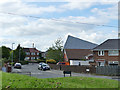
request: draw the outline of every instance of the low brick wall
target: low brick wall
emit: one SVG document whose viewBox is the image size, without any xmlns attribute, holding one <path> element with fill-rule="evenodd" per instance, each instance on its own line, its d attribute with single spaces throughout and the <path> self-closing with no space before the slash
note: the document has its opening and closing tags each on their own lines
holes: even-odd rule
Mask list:
<svg viewBox="0 0 120 90">
<path fill-rule="evenodd" d="M 61 70 L 69 71 L 79 73 L 96 73 L 96 68 L 91 66 L 73 66 L 61 65 Z M 49 66 L 52 68 L 50 69 L 60 70 L 60 65 L 53 64 L 49 64 Z M 89 69 L 89 71 L 85 71 L 88 69 Z"/>
</svg>

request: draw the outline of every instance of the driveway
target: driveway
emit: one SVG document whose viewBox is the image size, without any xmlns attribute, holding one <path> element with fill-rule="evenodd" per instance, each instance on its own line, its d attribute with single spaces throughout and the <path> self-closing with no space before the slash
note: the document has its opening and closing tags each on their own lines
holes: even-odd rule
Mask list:
<svg viewBox="0 0 120 90">
<path fill-rule="evenodd" d="M 52 70 L 54 69 L 45 71 L 38 70 L 38 64 L 29 64 L 27 65 L 22 65 L 22 69 L 15 69 L 13 68 L 12 72 L 15 72 L 13 73 L 17 72 L 21 74 L 23 74 L 30 75 L 30 73 L 27 72 L 31 72 L 31 74 L 31 76 L 39 78 L 53 78 L 60 77 L 64 77 L 63 72 L 64 71 L 56 70 Z M 118 77 L 103 76 L 98 75 L 86 74 L 76 73 L 72 72 L 72 76 L 78 76 L 89 77 L 104 78 L 118 80 Z M 66 75 L 66 77 L 69 77 L 71 75 Z"/>
</svg>

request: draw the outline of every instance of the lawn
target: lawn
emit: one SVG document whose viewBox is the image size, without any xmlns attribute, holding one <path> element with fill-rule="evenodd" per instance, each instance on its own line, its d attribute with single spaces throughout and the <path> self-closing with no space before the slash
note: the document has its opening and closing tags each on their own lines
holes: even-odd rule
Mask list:
<svg viewBox="0 0 120 90">
<path fill-rule="evenodd" d="M 14 74 L 6 73 L 3 72 L 2 75 L 2 88 L 118 88 L 118 81 L 114 80 L 106 79 L 97 78 L 79 77 L 70 77 L 54 78 L 38 79 L 39 78 L 32 77 L 25 75 Z"/>
</svg>

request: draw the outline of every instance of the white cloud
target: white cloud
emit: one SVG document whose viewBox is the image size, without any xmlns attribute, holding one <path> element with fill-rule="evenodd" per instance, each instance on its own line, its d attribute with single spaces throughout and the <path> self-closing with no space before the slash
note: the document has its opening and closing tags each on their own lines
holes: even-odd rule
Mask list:
<svg viewBox="0 0 120 90">
<path fill-rule="evenodd" d="M 116 8 L 111 8 L 105 9 L 99 10 L 101 9 L 96 8 L 91 11 L 96 15 L 87 17 L 83 16 L 76 16 L 63 17 L 56 19 L 37 19 L 31 20 L 31 18 L 22 17 L 22 16 L 13 15 L 9 15 L 1 13 L 0 14 L 0 32 L 2 32 L 2 34 L 0 36 L 0 43 L 1 41 L 3 46 L 4 45 L 11 47 L 11 43 L 14 42 L 16 43 L 14 48 L 20 43 L 22 46 L 27 47 L 32 47 L 32 43 L 34 42 L 36 47 L 40 50 L 45 50 L 51 46 L 57 38 L 62 37 L 64 41 L 67 37 L 67 35 L 72 35 L 80 38 L 83 39 L 94 42 L 99 43 L 103 40 L 107 39 L 108 38 L 116 37 L 116 33 L 114 29 L 110 34 L 108 34 L 104 35 L 104 32 L 100 33 L 100 32 L 94 30 L 96 26 L 94 25 L 88 25 L 91 24 L 107 24 L 109 21 L 109 19 L 114 19 L 116 18 L 116 14 L 114 13 L 115 9 Z M 59 12 L 64 11 L 64 12 L 69 9 L 80 9 L 80 10 L 88 8 L 96 4 L 95 2 L 87 3 L 85 3 L 82 5 L 83 2 L 75 3 L 77 2 L 71 2 L 62 6 L 58 7 L 60 8 L 56 8 L 55 6 L 39 7 L 35 5 L 29 5 L 20 1 L 21 0 L 13 0 L 18 3 L 14 3 L 8 2 L 9 3 L 4 2 L 0 3 L 0 12 L 14 12 L 18 14 L 33 15 L 39 15 L 48 12 Z M 111 12 L 113 13 L 111 13 L 109 17 L 109 14 Z M 88 24 L 83 24 L 85 23 L 90 23 Z M 86 0 L 85 0 L 86 2 L 88 1 Z M 75 23 L 78 22 L 80 23 Z M 93 0 L 95 1 L 97 0 Z M 99 19 L 98 17 L 99 15 Z"/>
<path fill-rule="evenodd" d="M 113 6 L 109 8 L 101 9 L 95 8 L 90 11 L 94 13 L 95 13 L 96 16 L 105 18 L 106 19 L 111 19 L 116 20 L 114 19 L 118 20 L 118 5 L 114 5 L 116 6 Z"/>
</svg>

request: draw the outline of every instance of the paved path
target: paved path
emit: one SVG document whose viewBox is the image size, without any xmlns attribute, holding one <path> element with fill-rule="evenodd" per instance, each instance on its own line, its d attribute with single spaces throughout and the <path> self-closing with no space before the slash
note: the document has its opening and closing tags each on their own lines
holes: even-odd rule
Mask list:
<svg viewBox="0 0 120 90">
<path fill-rule="evenodd" d="M 26 72 L 31 72 L 31 76 L 39 78 L 53 78 L 60 77 L 64 77 L 63 72 L 64 71 L 56 70 L 50 70 L 44 71 L 38 70 L 38 64 L 31 64 L 27 65 L 24 65 L 23 64 L 22 69 L 13 69 L 13 72 L 22 72 L 24 74 Z M 114 77 L 114 80 L 119 80 L 117 79 L 118 77 L 103 76 L 98 75 L 86 74 L 76 73 L 72 72 L 72 76 L 77 76 L 90 77 L 102 78 L 113 79 Z M 66 77 L 69 77 L 71 75 L 66 75 Z"/>
</svg>

